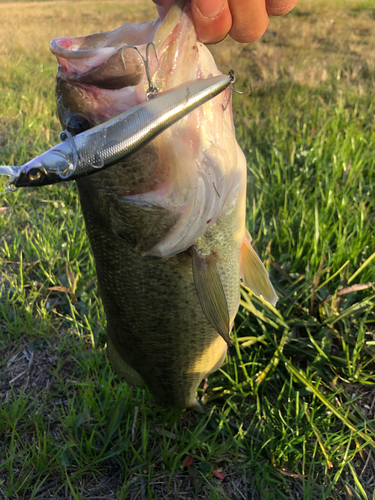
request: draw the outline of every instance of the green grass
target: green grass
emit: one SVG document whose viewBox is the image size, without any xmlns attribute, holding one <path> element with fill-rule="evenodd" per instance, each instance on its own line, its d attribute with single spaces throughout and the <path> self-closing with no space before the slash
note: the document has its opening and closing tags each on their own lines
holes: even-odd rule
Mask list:
<svg viewBox="0 0 375 500">
<path fill-rule="evenodd" d="M 328 11 L 327 4 L 312 8 L 312 2 L 302 0 L 292 16 L 273 20 L 264 40 L 245 46 L 228 41 L 213 49 L 223 71 L 234 67 L 240 88 L 254 87 L 252 97 L 234 97 L 237 137 L 248 159 L 248 227 L 269 270 L 280 299 L 275 309 L 244 290 L 233 341 L 224 368 L 213 374 L 199 392 L 211 410 L 207 415 L 161 409 L 152 405 L 148 391 L 131 389 L 114 375 L 105 356 L 105 321 L 75 185 L 64 185 L 0 195 L 0 497 L 15 499 L 61 498 L 80 499 L 97 497 L 125 499 L 191 498 L 318 499 L 374 499 L 375 395 L 375 205 L 373 193 L 375 181 L 375 59 L 375 43 L 369 3 L 352 1 Z M 58 141 L 59 128 L 53 95 L 55 63 L 48 51 L 47 40 L 63 33 L 87 33 L 95 29 L 97 9 L 93 6 L 85 24 L 84 7 L 77 7 L 75 19 L 68 18 L 69 1 L 50 6 L 50 15 L 61 14 L 59 23 L 33 34 L 27 21 L 43 15 L 37 4 L 23 9 L 3 10 L 10 16 L 4 25 L 0 63 L 0 164 L 21 164 Z M 109 30 L 125 18 L 120 3 L 104 5 L 100 22 Z M 9 37 L 16 22 L 19 32 L 33 35 L 32 44 Z M 334 16 L 335 30 L 330 28 Z"/>
</svg>

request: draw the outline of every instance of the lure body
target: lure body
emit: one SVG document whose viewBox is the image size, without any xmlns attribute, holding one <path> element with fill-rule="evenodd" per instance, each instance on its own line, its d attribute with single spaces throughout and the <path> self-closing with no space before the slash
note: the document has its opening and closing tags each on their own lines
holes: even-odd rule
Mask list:
<svg viewBox="0 0 375 500">
<path fill-rule="evenodd" d="M 147 144 L 159 134 L 175 123 L 187 114 L 225 90 L 231 83 L 233 77 L 221 75 L 203 80 L 199 80 L 168 91 L 84 132 L 74 136 L 68 132 L 64 133 L 66 140 L 20 167 L 0 167 L 0 173 L 13 176 L 11 183 L 15 187 L 40 186 L 57 183 L 66 180 L 75 180 L 94 173 L 130 156 Z"/>
</svg>

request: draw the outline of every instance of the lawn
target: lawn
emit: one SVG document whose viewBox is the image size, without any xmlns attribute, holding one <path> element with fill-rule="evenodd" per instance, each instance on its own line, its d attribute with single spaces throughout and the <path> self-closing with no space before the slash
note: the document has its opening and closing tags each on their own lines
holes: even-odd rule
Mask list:
<svg viewBox="0 0 375 500">
<path fill-rule="evenodd" d="M 375 9 L 371 0 L 302 0 L 290 15 L 273 19 L 263 39 L 245 46 L 228 40 L 211 47 L 221 71 L 235 70 L 238 89 L 253 88 L 251 96 L 234 96 L 234 114 L 237 136 L 248 162 L 248 227 L 280 298 L 276 309 L 244 290 L 233 334 L 234 341 L 223 367 L 202 383 L 199 395 L 211 410 L 206 415 L 162 409 L 152 404 L 148 390 L 133 390 L 115 376 L 106 357 L 105 317 L 74 183 L 0 194 L 0 498 L 9 499 L 263 499 L 375 499 L 375 197 Z M 0 164 L 19 165 L 57 143 L 60 130 L 54 98 L 55 59 L 48 49 L 53 37 L 81 35 L 117 28 L 123 21 L 137 22 L 154 19 L 155 9 L 151 1 L 62 1 L 0 2 Z M 0 192 L 6 187 L 6 178 L 0 180 Z"/>
</svg>

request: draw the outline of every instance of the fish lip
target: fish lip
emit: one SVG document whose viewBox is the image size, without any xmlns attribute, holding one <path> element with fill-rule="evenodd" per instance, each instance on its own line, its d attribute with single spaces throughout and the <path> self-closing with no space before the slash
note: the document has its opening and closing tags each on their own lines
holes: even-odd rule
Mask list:
<svg viewBox="0 0 375 500">
<path fill-rule="evenodd" d="M 61 57 L 69 59 L 82 59 L 94 56 L 102 51 L 102 48 L 82 49 L 78 46 L 73 48 L 74 43 L 71 38 L 65 37 L 60 37 L 52 40 L 50 44 L 50 49 L 56 57 Z M 69 47 L 63 47 L 63 41 L 69 41 Z M 77 37 L 82 39 L 85 37 Z"/>
</svg>

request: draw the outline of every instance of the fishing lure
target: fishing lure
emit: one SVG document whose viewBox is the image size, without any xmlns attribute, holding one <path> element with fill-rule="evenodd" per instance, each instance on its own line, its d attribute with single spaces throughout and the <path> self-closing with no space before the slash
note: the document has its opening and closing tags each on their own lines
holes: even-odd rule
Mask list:
<svg viewBox="0 0 375 500">
<path fill-rule="evenodd" d="M 21 166 L 0 166 L 0 174 L 11 176 L 6 191 L 14 191 L 20 187 L 36 187 L 53 184 L 68 180 L 75 180 L 109 167 L 113 164 L 135 153 L 162 132 L 199 106 L 221 93 L 234 82 L 234 75 L 232 70 L 228 75 L 222 75 L 202 80 L 198 80 L 163 93 L 101 124 L 74 136 L 69 131 L 65 131 L 60 134 L 62 142 Z"/>
</svg>

